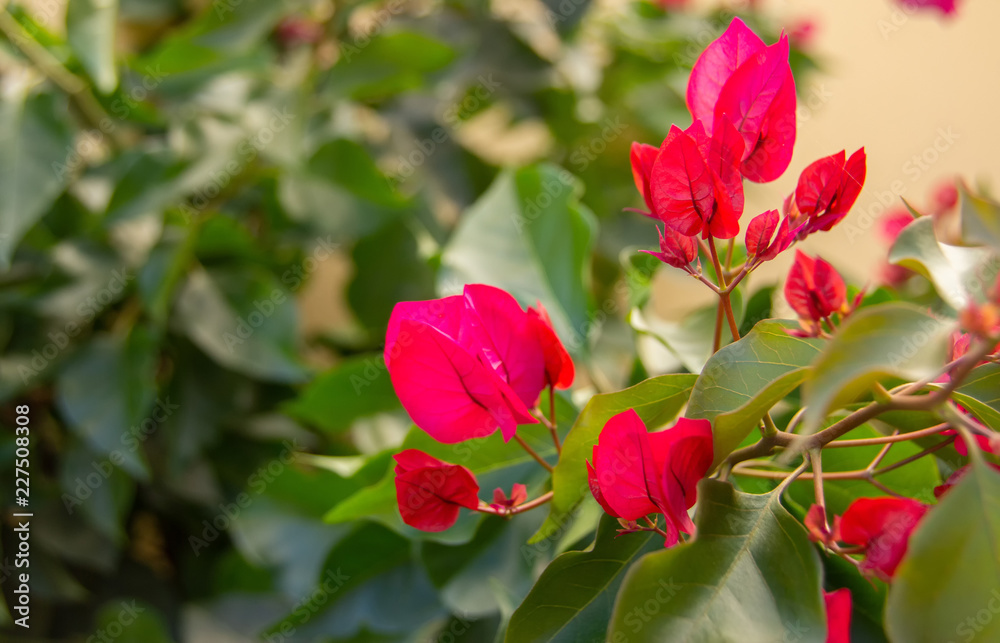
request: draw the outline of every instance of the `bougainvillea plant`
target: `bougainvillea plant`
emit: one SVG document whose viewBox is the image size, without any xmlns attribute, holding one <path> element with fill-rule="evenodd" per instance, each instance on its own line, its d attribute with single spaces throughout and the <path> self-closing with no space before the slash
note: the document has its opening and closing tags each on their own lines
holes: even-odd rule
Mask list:
<svg viewBox="0 0 1000 643">
<path fill-rule="evenodd" d="M 796 95 L 786 36 L 769 45 L 738 19 L 702 52 L 691 72 L 686 97 L 692 124 L 672 127 L 660 145 L 632 144 L 631 171 L 644 208 L 634 210 L 656 221 L 659 249 L 642 251 L 701 282 L 717 299 L 711 355 L 698 371 L 639 378 L 630 389 L 588 397 L 556 394 L 580 379 L 566 347 L 542 304 L 525 310 L 508 291 L 473 283 L 451 297 L 396 305 L 389 324 L 384 359 L 396 393 L 417 427 L 465 461 L 497 430 L 504 443 L 515 442 L 542 471 L 484 497 L 472 470 L 410 447 L 395 455 L 395 493 L 401 520 L 418 531 L 441 532 L 454 528 L 465 511 L 507 518 L 547 506 L 550 516 L 526 545 L 526 552 L 570 549 L 574 527 L 588 511 L 604 514 L 590 549 L 537 559 L 549 563 L 505 626 L 507 641 L 593 640 L 626 641 L 1000 641 L 1000 478 L 995 456 L 1000 453 L 1000 284 L 997 280 L 1000 207 L 954 186 L 927 217 L 910 208 L 891 213 L 882 226 L 891 245 L 884 287 L 853 289 L 829 261 L 792 247 L 807 237 L 836 230 L 857 200 L 867 177 L 865 150 L 835 152 L 806 166 L 790 195 L 773 209 L 745 217 L 744 181 L 770 182 L 784 175 L 791 161 L 796 135 Z M 754 270 L 788 252 L 794 255 L 782 292 L 794 322 L 750 310 L 747 285 Z M 920 274 L 934 287 L 906 301 L 906 282 Z M 552 442 L 543 452 L 533 425 L 544 427 Z M 948 229 L 954 237 L 947 246 L 937 239 Z"/>
</svg>

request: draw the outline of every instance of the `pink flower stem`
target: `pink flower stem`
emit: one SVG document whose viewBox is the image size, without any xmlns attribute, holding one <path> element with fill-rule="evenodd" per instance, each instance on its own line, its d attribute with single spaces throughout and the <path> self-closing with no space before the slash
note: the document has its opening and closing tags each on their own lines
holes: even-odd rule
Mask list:
<svg viewBox="0 0 1000 643">
<path fill-rule="evenodd" d="M 546 469 L 550 472 L 553 472 L 553 467 L 546 461 L 531 447 L 519 436 L 515 433 L 514 438 L 525 450 L 531 456 Z"/>
<path fill-rule="evenodd" d="M 662 529 L 658 527 L 658 525 L 647 516 L 643 519 L 648 523 L 649 527 L 648 531 L 653 531 L 659 534 L 665 538 L 669 535 Z"/>
<path fill-rule="evenodd" d="M 951 426 L 947 423 L 942 423 L 925 429 L 902 434 L 895 434 L 883 437 L 834 441 L 826 445 L 825 448 L 837 448 L 878 445 L 912 440 L 935 435 Z"/>
<path fill-rule="evenodd" d="M 822 450 L 816 449 L 810 452 L 810 461 L 813 474 L 815 501 L 816 505 L 819 506 L 823 517 L 823 533 L 829 533 L 830 529 L 826 511 L 822 464 Z"/>
<path fill-rule="evenodd" d="M 509 516 L 528 511 L 544 504 L 552 500 L 554 493 L 552 490 L 535 499 L 514 507 L 507 507 L 499 508 L 493 507 L 481 501 L 480 506 L 475 510 L 481 513 L 504 516 Z"/>
<path fill-rule="evenodd" d="M 730 297 L 731 292 L 728 288 L 728 284 L 725 277 L 714 239 L 710 239 L 708 245 L 713 263 L 721 290 L 720 295 L 720 307 L 724 312 L 729 324 L 730 330 L 734 341 L 739 340 L 740 335 L 733 310 Z"/>
</svg>

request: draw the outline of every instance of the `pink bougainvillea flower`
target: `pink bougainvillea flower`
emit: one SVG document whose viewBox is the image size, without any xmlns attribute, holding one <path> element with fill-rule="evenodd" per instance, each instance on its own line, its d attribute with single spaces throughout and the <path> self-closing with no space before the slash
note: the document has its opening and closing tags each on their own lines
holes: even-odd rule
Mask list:
<svg viewBox="0 0 1000 643">
<path fill-rule="evenodd" d="M 644 143 L 632 142 L 631 147 L 630 159 L 633 177 L 637 189 L 642 196 L 650 213 L 655 211 L 652 198 L 650 180 L 653 164 L 659 152 L 659 148 Z"/>
<path fill-rule="evenodd" d="M 968 449 L 968 445 L 965 439 L 955 429 L 946 429 L 939 434 L 946 437 L 957 436 L 954 445 L 956 452 L 963 457 L 968 457 L 969 453 Z M 993 440 L 989 437 L 977 434 L 973 436 L 979 449 L 991 453 L 996 453 Z"/>
<path fill-rule="evenodd" d="M 830 264 L 818 257 L 814 259 L 797 250 L 795 260 L 787 278 L 784 291 L 786 299 L 802 320 L 818 322 L 836 312 L 846 312 L 846 286 L 842 278 Z"/>
<path fill-rule="evenodd" d="M 815 542 L 830 546 L 840 539 L 839 531 L 840 529 L 840 517 L 835 515 L 832 528 L 827 524 L 825 513 L 822 506 L 813 504 L 808 511 L 804 520 L 804 524 L 809 534 L 810 539 Z"/>
<path fill-rule="evenodd" d="M 955 180 L 950 179 L 940 184 L 933 192 L 931 202 L 931 214 L 936 215 L 942 214 L 951 210 L 958 204 L 959 195 Z"/>
<path fill-rule="evenodd" d="M 724 33 L 702 52 L 692 69 L 687 88 L 686 99 L 687 105 L 694 119 L 703 121 L 707 130 L 712 131 L 716 107 L 724 87 L 736 70 L 766 48 L 765 44 L 740 18 L 735 18 Z"/>
<path fill-rule="evenodd" d="M 672 428 L 656 433 L 648 433 L 644 424 L 635 411 L 629 410 L 614 416 L 605 426 L 593 451 L 593 463 L 587 463 L 591 492 L 608 514 L 629 521 L 634 521 L 653 513 L 662 513 L 666 518 L 666 547 L 678 543 L 680 532 L 692 533 L 695 528 L 686 511 L 697 501 L 697 482 L 707 474 L 713 455 L 711 424 L 706 420 L 680 419 Z"/>
<path fill-rule="evenodd" d="M 885 214 L 879 221 L 878 229 L 879 235 L 886 245 L 891 247 L 903 229 L 915 219 L 906 208 L 894 208 Z M 878 282 L 891 287 L 898 288 L 915 274 L 905 267 L 889 263 L 887 259 L 882 262 L 878 270 Z"/>
<path fill-rule="evenodd" d="M 745 237 L 745 244 L 748 257 L 757 257 L 766 253 L 769 249 L 773 237 L 779 225 L 779 216 L 777 210 L 769 210 L 753 218 L 748 225 Z"/>
<path fill-rule="evenodd" d="M 906 552 L 910 535 L 928 510 L 928 506 L 913 499 L 890 497 L 861 498 L 854 501 L 843 515 L 840 526 L 840 535 L 842 542 L 863 547 L 866 555 L 860 566 L 861 572 L 870 573 L 886 581 L 890 581 Z"/>
<path fill-rule="evenodd" d="M 513 437 L 518 424 L 538 422 L 530 413 L 547 381 L 545 345 L 541 339 L 537 321 L 524 311 L 508 293 L 489 286 L 469 285 L 462 295 L 427 301 L 398 303 L 390 318 L 386 335 L 385 360 L 394 388 L 403 406 L 417 425 L 438 441 L 452 443 L 489 435 L 499 427 L 506 441 Z"/>
<path fill-rule="evenodd" d="M 671 228 L 667 227 L 662 231 L 658 228 L 660 252 L 641 250 L 639 251 L 658 258 L 663 262 L 671 266 L 687 270 L 698 254 L 697 243 L 693 237 L 682 235 Z"/>
<path fill-rule="evenodd" d="M 739 231 L 739 219 L 744 207 L 744 197 L 742 183 L 738 168 L 743 149 L 743 139 L 731 123 L 724 119 L 720 119 L 714 135 L 710 136 L 701 122 L 697 120 L 685 131 L 673 126 L 664 141 L 653 163 L 648 182 L 651 196 L 651 215 L 682 235 L 691 236 L 699 234 L 724 239 L 733 238 Z"/>
<path fill-rule="evenodd" d="M 794 80 L 789 63 L 789 41 L 784 34 L 775 45 L 768 46 L 737 17 L 725 32 L 703 52 L 693 67 L 687 90 L 687 104 L 694 118 L 703 122 L 707 133 L 712 134 L 723 116 L 731 121 L 744 139 L 741 169 L 742 175 L 754 182 L 769 182 L 779 177 L 790 164 L 796 133 L 796 101 Z"/>
<path fill-rule="evenodd" d="M 789 45 L 787 36 L 782 35 L 778 43 L 767 47 L 738 68 L 726 83 L 715 107 L 715 123 L 722 118 L 730 119 L 744 138 L 744 155 L 740 170 L 747 179 L 760 183 L 770 182 L 780 177 L 790 164 L 796 135 L 796 99 L 794 79 L 789 64 Z"/>
<path fill-rule="evenodd" d="M 908 9 L 917 10 L 935 9 L 944 15 L 949 16 L 953 15 L 957 10 L 956 5 L 956 0 L 896 0 L 900 5 Z"/>
<path fill-rule="evenodd" d="M 807 218 L 806 226 L 800 233 L 800 237 L 819 231 L 828 231 L 845 217 L 858 198 L 866 177 L 866 155 L 863 147 L 847 158 L 845 150 L 820 159 L 807 166 L 800 176 L 794 195 L 794 206 L 800 216 Z"/>
<path fill-rule="evenodd" d="M 852 597 L 849 589 L 842 588 L 832 592 L 823 592 L 827 618 L 828 635 L 826 643 L 850 643 L 850 630 L 852 610 Z"/>
<path fill-rule="evenodd" d="M 935 497 L 939 500 L 945 496 L 950 489 L 959 483 L 971 470 L 971 465 L 966 465 L 952 473 L 946 481 L 941 485 L 935 487 L 934 492 Z M 1000 465 L 992 463 L 987 463 L 993 468 L 1000 473 Z"/>
<path fill-rule="evenodd" d="M 407 449 L 395 455 L 395 483 L 398 508 L 405 524 L 424 531 L 435 532 L 446 530 L 456 522 L 461 507 L 473 510 L 479 506 L 479 487 L 473 474 L 464 467 L 443 462 L 417 449 Z"/>
<path fill-rule="evenodd" d="M 788 26 L 789 39 L 792 45 L 799 49 L 806 49 L 812 46 L 815 39 L 818 28 L 817 22 L 813 19 L 809 18 L 802 18 Z"/>
<path fill-rule="evenodd" d="M 500 510 L 513 508 L 521 504 L 527 500 L 527 490 L 525 485 L 520 483 L 515 483 L 512 488 L 509 498 L 501 488 L 495 488 L 493 495 L 493 502 L 489 505 L 495 509 Z"/>
<path fill-rule="evenodd" d="M 571 386 L 575 376 L 575 369 L 571 357 L 554 331 L 551 321 L 547 312 L 540 302 L 536 302 L 536 307 L 528 309 L 528 316 L 535 329 L 542 351 L 544 362 L 546 386 L 563 389 Z"/>
</svg>

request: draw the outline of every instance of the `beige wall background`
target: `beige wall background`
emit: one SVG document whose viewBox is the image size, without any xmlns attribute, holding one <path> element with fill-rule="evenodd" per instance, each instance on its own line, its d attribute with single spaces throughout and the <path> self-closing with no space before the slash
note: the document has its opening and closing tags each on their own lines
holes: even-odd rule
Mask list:
<svg viewBox="0 0 1000 643">
<path fill-rule="evenodd" d="M 942 181 L 955 176 L 988 184 L 1000 178 L 1000 41 L 994 29 L 1000 20 L 1000 3 L 992 0 L 960 0 L 958 16 L 943 20 L 935 10 L 907 14 L 892 0 L 805 0 L 766 3 L 764 7 L 786 25 L 800 18 L 813 18 L 819 27 L 813 46 L 825 69 L 808 84 L 800 115 L 798 140 L 790 172 L 778 182 L 753 191 L 753 204 L 762 209 L 793 189 L 798 173 L 811 161 L 844 148 L 850 152 L 864 145 L 868 155 L 868 180 L 856 207 L 840 227 L 807 240 L 806 249 L 826 254 L 856 280 L 864 280 L 878 263 L 882 248 L 870 223 L 883 209 L 878 198 L 896 201 L 902 196 L 919 208 L 928 199 L 930 191 Z"/>
<path fill-rule="evenodd" d="M 748 186 L 745 220 L 766 209 L 778 207 L 783 197 L 792 191 L 802 169 L 816 159 L 846 148 L 848 154 L 864 145 L 868 156 L 868 176 L 864 190 L 849 217 L 831 231 L 810 237 L 801 248 L 830 260 L 849 280 L 860 285 L 872 278 L 886 251 L 874 224 L 885 209 L 879 199 L 898 203 L 901 196 L 919 209 L 942 181 L 958 175 L 971 184 L 993 185 L 1000 179 L 1000 39 L 994 29 L 1000 22 L 1000 2 L 993 0 L 960 0 L 958 15 L 943 19 L 937 11 L 906 12 L 892 0 L 761 0 L 758 4 L 780 24 L 791 25 L 802 19 L 811 19 L 817 25 L 811 48 L 823 68 L 808 81 L 799 111 L 799 129 L 793 161 L 786 175 L 772 184 Z M 659 292 L 671 291 L 669 311 L 665 302 L 657 306 L 658 312 L 674 320 L 683 314 L 675 302 L 684 301 L 683 310 L 709 302 L 698 284 L 663 270 Z M 783 279 L 792 260 L 787 254 L 754 274 L 758 283 Z M 700 7 L 718 6 L 717 2 L 702 2 Z"/>
</svg>

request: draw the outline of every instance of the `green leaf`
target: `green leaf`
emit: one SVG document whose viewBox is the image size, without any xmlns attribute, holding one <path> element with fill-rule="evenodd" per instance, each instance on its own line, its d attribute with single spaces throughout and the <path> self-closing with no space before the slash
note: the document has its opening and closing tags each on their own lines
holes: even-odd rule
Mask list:
<svg viewBox="0 0 1000 643">
<path fill-rule="evenodd" d="M 601 430 L 612 416 L 633 408 L 650 430 L 659 427 L 674 419 L 687 401 L 696 376 L 692 374 L 669 374 L 650 379 L 622 391 L 593 396 L 578 417 L 563 443 L 563 450 L 552 476 L 554 496 L 549 518 L 532 541 L 538 541 L 561 529 L 567 519 L 567 515 L 589 491 L 589 487 L 585 461 L 591 458 L 593 446 L 597 443 Z"/>
<path fill-rule="evenodd" d="M 105 335 L 97 337 L 78 352 L 60 374 L 56 382 L 58 407 L 72 428 L 93 449 L 136 477 L 143 479 L 148 478 L 148 469 L 138 444 L 136 435 L 143 421 L 152 421 L 147 416 L 156 397 L 155 381 L 158 347 L 156 339 L 142 327 L 137 327 L 127 335 Z"/>
<path fill-rule="evenodd" d="M 305 372 L 296 360 L 296 308 L 290 297 L 271 275 L 245 269 L 239 272 L 215 271 L 211 274 L 200 268 L 190 272 L 177 297 L 172 322 L 200 348 L 221 365 L 258 378 L 281 382 L 296 382 L 305 378 Z"/>
<path fill-rule="evenodd" d="M 434 584 L 440 588 L 441 599 L 452 612 L 474 618 L 488 615 L 501 610 L 503 599 L 510 599 L 516 606 L 531 590 L 534 575 L 533 571 L 551 561 L 551 554 L 531 550 L 525 542 L 542 521 L 542 515 L 536 511 L 506 519 L 490 515 L 483 519 L 474 539 L 467 544 L 451 545 L 430 541 L 421 544 L 421 558 Z M 503 589 L 503 596 L 497 596 L 493 584 Z"/>
<path fill-rule="evenodd" d="M 294 400 L 285 406 L 285 411 L 297 419 L 331 433 L 338 433 L 349 429 L 357 419 L 378 413 L 399 409 L 400 405 L 392 385 L 381 353 L 346 360 L 330 371 L 318 377 Z"/>
<path fill-rule="evenodd" d="M 118 0 L 78 0 L 67 4 L 66 23 L 67 41 L 100 92 L 106 94 L 114 90 L 118 83 L 118 76 L 114 58 L 115 30 L 118 13 Z"/>
<path fill-rule="evenodd" d="M 728 484 L 706 478 L 699 485 L 698 535 L 696 541 L 646 556 L 627 573 L 614 608 L 607 639 L 640 642 L 683 641 L 687 643 L 730 641 L 770 643 L 785 640 L 824 643 L 827 635 L 821 589 L 821 564 L 804 528 L 781 505 L 779 494 L 751 495 L 736 491 Z"/>
<path fill-rule="evenodd" d="M 784 329 L 796 327 L 790 322 L 770 320 L 759 322 L 747 336 L 723 348 L 709 359 L 695 384 L 686 413 L 686 417 L 711 420 L 713 427 L 715 463 L 719 463 L 735 449 L 757 426 L 766 413 L 778 402 L 800 385 L 807 376 L 811 362 L 819 355 L 824 343 L 817 339 L 797 338 L 789 335 Z"/>
<path fill-rule="evenodd" d="M 959 403 L 974 414 L 983 422 L 994 429 L 1000 431 L 1000 365 L 994 364 L 987 364 L 978 367 L 972 371 L 966 381 L 955 392 L 952 397 Z"/>
<path fill-rule="evenodd" d="M 987 244 L 1000 253 L 1000 205 L 988 199 L 971 194 L 961 183 L 958 187 L 960 194 L 960 212 L 963 238 L 969 242 Z"/>
<path fill-rule="evenodd" d="M 640 532 L 618 536 L 619 523 L 613 517 L 603 515 L 594 545 L 587 552 L 568 552 L 558 557 L 545 569 L 526 598 L 515 612 L 508 627 L 506 640 L 512 643 L 519 643 L 523 641 L 572 643 L 602 640 L 610 619 L 615 596 L 626 572 L 635 561 L 645 554 L 662 549 L 661 537 L 650 532 Z"/>
<path fill-rule="evenodd" d="M 378 168 L 367 150 L 357 143 L 347 139 L 336 139 L 325 144 L 316 151 L 309 162 L 310 171 L 316 174 L 327 178 L 337 183 L 360 198 L 386 206 L 397 207 L 403 204 L 404 200 Z"/>
<path fill-rule="evenodd" d="M 910 643 L 939 643 L 943 641 L 1000 641 L 1000 544 L 1000 473 L 977 461 L 969 472 L 925 517 L 910 538 L 907 554 L 896 574 L 889 593 L 886 610 L 886 625 L 891 641 Z"/>
<path fill-rule="evenodd" d="M 74 154 L 72 132 L 68 124 L 72 122 L 63 101 L 48 94 L 26 97 L 24 93 L 10 92 L 0 100 L 0 193 L 3 197 L 0 201 L 0 270 L 8 267 L 18 242 L 54 202 L 68 182 L 72 171 L 67 166 L 70 156 Z"/>
<path fill-rule="evenodd" d="M 120 643 L 170 643 L 173 638 L 162 614 L 150 604 L 130 599 L 118 599 L 104 604 L 96 614 L 95 630 L 99 632 L 118 631 L 122 633 L 114 638 Z"/>
<path fill-rule="evenodd" d="M 803 431 L 808 435 L 817 429 L 830 410 L 855 399 L 883 377 L 892 376 L 915 380 L 932 375 L 944 366 L 947 360 L 949 336 L 954 326 L 933 316 L 924 309 L 906 303 L 892 303 L 859 310 L 842 325 L 816 361 L 803 387 L 804 406 L 809 406 L 804 415 Z"/>
<path fill-rule="evenodd" d="M 455 58 L 455 51 L 448 45 L 441 41 L 416 32 L 401 31 L 395 33 L 379 35 L 361 42 L 343 42 L 340 47 L 340 60 L 330 73 L 329 89 L 339 95 L 350 94 L 352 98 L 373 100 L 388 97 L 405 91 L 418 89 L 424 85 L 424 79 L 427 74 L 447 66 Z"/>
<path fill-rule="evenodd" d="M 993 252 L 985 248 L 952 246 L 940 243 L 935 236 L 933 217 L 921 217 L 908 224 L 896 239 L 890 252 L 889 261 L 917 272 L 930 279 L 939 295 L 951 306 L 960 311 L 971 301 L 983 302 L 988 299 L 988 293 L 995 283 L 999 263 Z"/>
<path fill-rule="evenodd" d="M 533 304 L 538 299 L 547 308 L 559 336 L 573 352 L 582 351 L 589 326 L 588 269 L 596 224 L 593 214 L 577 201 L 578 182 L 571 174 L 555 166 L 544 164 L 501 173 L 486 193 L 463 215 L 462 220 L 443 252 L 439 288 L 445 294 L 457 292 L 467 283 L 485 283 L 509 290 L 520 302 Z"/>
<path fill-rule="evenodd" d="M 347 295 L 349 303 L 361 322 L 370 328 L 381 330 L 385 328 L 395 302 L 434 299 L 434 274 L 426 259 L 420 256 L 417 239 L 406 225 L 392 225 L 362 239 L 356 244 L 352 252 L 356 273 L 348 288 Z"/>
</svg>

